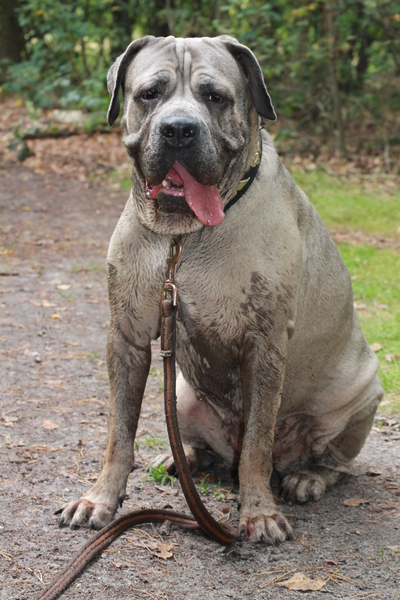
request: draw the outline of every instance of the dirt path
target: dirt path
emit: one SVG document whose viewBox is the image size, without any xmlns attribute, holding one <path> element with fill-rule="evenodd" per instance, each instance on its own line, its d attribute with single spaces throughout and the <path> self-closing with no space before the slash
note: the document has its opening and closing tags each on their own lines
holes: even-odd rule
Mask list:
<svg viewBox="0 0 400 600">
<path fill-rule="evenodd" d="M 0 256 L 1 359 L 2 369 L 0 411 L 0 600 L 32 598 L 66 563 L 92 532 L 82 530 L 59 529 L 53 513 L 64 500 L 78 497 L 96 478 L 101 466 L 105 445 L 108 390 L 105 357 L 108 314 L 104 262 L 108 241 L 125 202 L 126 192 L 94 185 L 53 174 L 39 174 L 28 168 L 13 166 L 8 173 L 0 172 L 1 239 Z M 126 533 L 102 554 L 66 593 L 64 598 L 145 599 L 199 599 L 251 598 L 292 599 L 304 596 L 279 585 L 297 572 L 326 582 L 320 591 L 307 592 L 309 598 L 397 598 L 400 593 L 400 429 L 395 420 L 379 419 L 355 466 L 353 474 L 329 492 L 321 502 L 301 507 L 282 505 L 293 526 L 296 538 L 278 548 L 242 544 L 228 554 L 198 533 L 148 526 Z M 153 366 L 139 426 L 137 465 L 127 486 L 130 496 L 123 509 L 170 506 L 184 510 L 184 501 L 177 484 L 173 488 L 145 480 L 145 468 L 153 457 L 165 449 L 166 441 L 160 386 L 160 363 L 156 344 L 153 354 Z M 217 512 L 230 510 L 232 523 L 237 523 L 237 486 L 228 473 L 222 471 L 216 476 L 209 475 L 202 487 L 208 504 Z"/>
</svg>

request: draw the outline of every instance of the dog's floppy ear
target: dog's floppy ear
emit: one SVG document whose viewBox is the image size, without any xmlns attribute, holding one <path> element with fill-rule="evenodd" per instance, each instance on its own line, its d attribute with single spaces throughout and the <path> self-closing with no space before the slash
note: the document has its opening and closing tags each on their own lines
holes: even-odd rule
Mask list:
<svg viewBox="0 0 400 600">
<path fill-rule="evenodd" d="M 254 106 L 260 116 L 275 122 L 277 117 L 265 85 L 261 68 L 255 56 L 251 50 L 245 46 L 241 44 L 235 39 L 229 36 L 221 36 L 221 40 L 242 68 L 247 79 Z"/>
<path fill-rule="evenodd" d="M 111 99 L 107 115 L 107 120 L 109 125 L 112 126 L 119 114 L 120 109 L 119 92 L 121 85 L 124 90 L 124 79 L 126 71 L 135 55 L 152 39 L 155 39 L 154 36 L 146 36 L 132 42 L 123 54 L 119 56 L 109 70 L 107 76 L 107 86 Z"/>
</svg>

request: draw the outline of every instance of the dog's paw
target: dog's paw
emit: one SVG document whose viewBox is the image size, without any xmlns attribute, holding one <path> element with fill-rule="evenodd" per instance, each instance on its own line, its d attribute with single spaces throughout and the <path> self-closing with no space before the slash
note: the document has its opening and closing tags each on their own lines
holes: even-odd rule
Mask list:
<svg viewBox="0 0 400 600">
<path fill-rule="evenodd" d="M 325 478 L 316 471 L 308 470 L 304 470 L 284 477 L 281 483 L 280 493 L 282 498 L 287 501 L 303 504 L 311 500 L 317 501 L 324 495 L 326 488 L 326 483 Z"/>
<path fill-rule="evenodd" d="M 259 542 L 277 545 L 286 540 L 292 540 L 292 529 L 289 523 L 280 513 L 276 511 L 269 514 L 246 515 L 242 509 L 238 530 L 239 537 L 244 540 L 248 540 L 254 542 Z"/>
<path fill-rule="evenodd" d="M 113 519 L 118 507 L 111 507 L 103 502 L 95 502 L 83 497 L 78 500 L 70 502 L 60 508 L 55 514 L 61 514 L 59 525 L 60 527 L 69 526 L 73 529 L 80 527 L 86 527 L 94 529 L 100 529 L 109 523 Z M 118 502 L 122 506 L 122 500 Z"/>
</svg>

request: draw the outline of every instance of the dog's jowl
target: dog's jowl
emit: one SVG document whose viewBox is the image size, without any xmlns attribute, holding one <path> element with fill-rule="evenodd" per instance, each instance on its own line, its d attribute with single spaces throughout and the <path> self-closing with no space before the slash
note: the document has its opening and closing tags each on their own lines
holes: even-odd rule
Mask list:
<svg viewBox="0 0 400 600">
<path fill-rule="evenodd" d="M 350 276 L 315 209 L 284 168 L 263 125 L 276 117 L 259 65 L 251 51 L 228 36 L 195 39 L 155 38 L 151 36 L 133 41 L 108 72 L 108 85 L 111 97 L 108 119 L 111 126 L 121 112 L 119 96 L 123 96 L 121 124 L 124 142 L 133 165 L 132 191 L 110 243 L 107 261 L 110 310 L 107 362 L 111 389 L 107 445 L 104 466 L 96 484 L 82 498 L 64 506 L 61 523 L 99 528 L 110 521 L 125 497 L 127 479 L 134 465 L 134 440 L 151 358 L 150 342 L 158 337 L 160 296 L 171 234 L 181 234 L 184 248 L 176 272 L 179 289 L 177 344 L 179 425 L 192 466 L 211 449 L 239 471 L 240 490 L 239 534 L 250 540 L 277 543 L 291 536 L 291 526 L 275 506 L 270 487 L 272 467 L 280 474 L 282 497 L 298 502 L 320 499 L 328 486 L 349 471 L 370 430 L 382 392 L 376 373 L 378 364 L 361 331 L 354 309 Z"/>
</svg>

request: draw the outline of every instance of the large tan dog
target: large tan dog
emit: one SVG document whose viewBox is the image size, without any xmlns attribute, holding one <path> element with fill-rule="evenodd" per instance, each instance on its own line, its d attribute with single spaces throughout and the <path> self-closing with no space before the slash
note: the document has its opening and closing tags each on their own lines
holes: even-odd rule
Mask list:
<svg viewBox="0 0 400 600">
<path fill-rule="evenodd" d="M 178 385 L 179 422 L 191 462 L 202 449 L 210 448 L 239 470 L 241 512 L 238 532 L 248 540 L 277 543 L 291 537 L 291 527 L 278 510 L 271 494 L 270 479 L 273 465 L 282 478 L 282 496 L 300 502 L 320 498 L 342 473 L 347 473 L 368 435 L 382 392 L 376 373 L 378 362 L 362 334 L 354 308 L 349 274 L 315 209 L 280 162 L 268 133 L 262 132 L 262 160 L 257 175 L 244 195 L 224 213 L 226 207 L 257 160 L 261 125 L 276 118 L 258 63 L 251 51 L 230 37 L 186 39 L 148 37 L 134 41 L 109 70 L 108 85 L 112 97 L 108 117 L 111 125 L 119 115 L 119 90 L 123 90 L 122 138 L 134 165 L 132 192 L 112 238 L 107 259 L 111 317 L 107 353 L 111 393 L 107 446 L 104 467 L 96 484 L 81 499 L 65 505 L 60 523 L 98 528 L 110 522 L 125 496 L 127 479 L 134 463 L 134 440 L 151 358 L 150 341 L 158 337 L 160 296 L 171 234 L 182 234 L 183 250 L 177 269 L 179 296 L 177 359 L 182 372 Z"/>
</svg>

